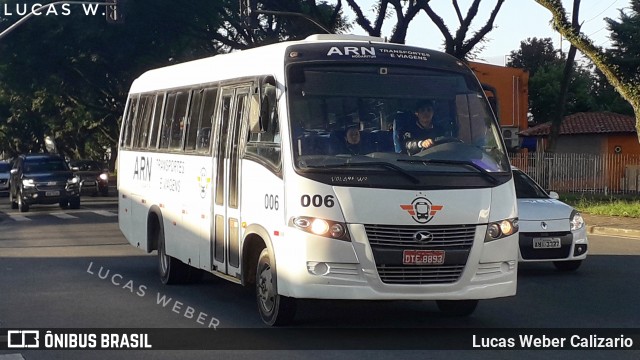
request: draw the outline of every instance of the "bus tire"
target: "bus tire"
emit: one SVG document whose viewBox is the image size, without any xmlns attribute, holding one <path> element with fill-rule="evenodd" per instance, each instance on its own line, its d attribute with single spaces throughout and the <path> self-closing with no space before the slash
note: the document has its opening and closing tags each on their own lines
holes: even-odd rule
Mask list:
<svg viewBox="0 0 640 360">
<path fill-rule="evenodd" d="M 577 270 L 580 266 L 582 262 L 582 260 L 572 260 L 570 261 L 554 261 L 553 263 L 557 270 L 568 272 Z"/>
<path fill-rule="evenodd" d="M 438 307 L 441 312 L 447 316 L 460 317 L 465 317 L 471 315 L 475 310 L 478 304 L 479 300 L 437 300 L 436 302 Z"/>
<path fill-rule="evenodd" d="M 158 231 L 158 263 L 161 282 L 166 285 L 189 283 L 190 275 L 189 266 L 177 259 L 166 254 L 164 231 L 162 225 L 160 225 Z"/>
<path fill-rule="evenodd" d="M 266 247 L 260 254 L 257 265 L 256 274 L 256 296 L 258 308 L 260 316 L 264 323 L 270 326 L 282 326 L 292 323 L 296 310 L 296 302 L 294 298 L 283 296 L 278 294 L 274 279 L 276 275 L 273 269 L 270 255 Z"/>
</svg>

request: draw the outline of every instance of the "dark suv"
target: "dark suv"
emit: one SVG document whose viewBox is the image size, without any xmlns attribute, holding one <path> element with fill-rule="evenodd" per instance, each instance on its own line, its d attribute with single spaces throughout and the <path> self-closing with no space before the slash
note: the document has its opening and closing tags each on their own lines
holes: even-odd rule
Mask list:
<svg viewBox="0 0 640 360">
<path fill-rule="evenodd" d="M 76 209 L 80 207 L 79 178 L 74 175 L 63 158 L 57 155 L 45 154 L 20 155 L 15 161 L 11 173 L 10 189 L 9 194 L 12 208 L 18 209 L 22 212 L 27 212 L 31 204 L 50 204 L 59 203 L 61 208 L 69 207 Z"/>
</svg>

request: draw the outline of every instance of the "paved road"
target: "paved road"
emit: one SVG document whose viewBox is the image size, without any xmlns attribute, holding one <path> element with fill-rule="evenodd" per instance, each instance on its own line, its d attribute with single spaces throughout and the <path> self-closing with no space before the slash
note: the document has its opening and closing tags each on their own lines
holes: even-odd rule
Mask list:
<svg viewBox="0 0 640 360">
<path fill-rule="evenodd" d="M 87 199 L 81 209 L 63 211 L 53 206 L 36 208 L 24 215 L 29 221 L 16 217 L 19 213 L 0 202 L 0 328 L 24 327 L 35 328 L 207 328 L 215 325 L 218 329 L 239 328 L 264 328 L 258 317 L 252 292 L 212 276 L 207 276 L 201 284 L 164 287 L 158 280 L 155 256 L 145 254 L 128 245 L 118 230 L 115 199 Z M 481 302 L 473 317 L 460 319 L 443 317 L 432 302 L 356 302 L 302 301 L 293 328 L 320 327 L 330 332 L 332 328 L 456 328 L 475 329 L 508 328 L 624 328 L 640 328 L 640 314 L 637 310 L 638 289 L 637 280 L 640 276 L 640 239 L 591 235 L 591 256 L 576 273 L 559 273 L 549 263 L 520 265 L 518 294 L 514 297 Z M 451 358 L 451 353 L 432 351 L 354 351 L 348 352 L 326 351 L 250 351 L 252 340 L 247 338 L 245 347 L 238 351 L 188 352 L 188 358 L 208 358 L 221 356 L 227 358 L 353 358 L 357 359 L 422 358 Z M 54 351 L 55 352 L 0 351 L 0 360 L 12 360 L 8 354 L 20 359 L 119 358 L 126 354 L 126 358 L 184 358 L 185 354 L 178 351 L 117 353 L 103 351 L 90 353 Z M 542 355 L 551 359 L 567 358 L 568 352 L 483 352 L 456 352 L 454 358 L 538 358 Z M 583 358 L 639 358 L 638 352 L 589 351 L 577 353 Z M 292 339 L 282 339 L 283 345 L 291 344 Z M 319 337 L 319 349 L 323 346 Z"/>
</svg>

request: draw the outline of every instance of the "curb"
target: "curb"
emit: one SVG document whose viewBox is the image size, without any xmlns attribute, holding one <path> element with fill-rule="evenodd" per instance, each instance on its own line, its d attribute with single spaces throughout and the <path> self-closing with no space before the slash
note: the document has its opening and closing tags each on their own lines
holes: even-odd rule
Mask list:
<svg viewBox="0 0 640 360">
<path fill-rule="evenodd" d="M 640 230 L 625 229 L 619 228 L 614 228 L 598 226 L 587 226 L 587 234 L 600 235 L 616 235 L 620 236 L 631 237 L 640 239 Z"/>
</svg>

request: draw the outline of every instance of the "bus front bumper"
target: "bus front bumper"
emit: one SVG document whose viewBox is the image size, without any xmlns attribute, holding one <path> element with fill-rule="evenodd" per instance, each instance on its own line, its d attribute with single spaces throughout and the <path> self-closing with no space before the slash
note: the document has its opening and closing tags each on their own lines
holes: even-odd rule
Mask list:
<svg viewBox="0 0 640 360">
<path fill-rule="evenodd" d="M 302 233 L 294 234 L 300 237 L 282 239 L 280 245 L 289 249 L 285 254 L 298 254 L 298 256 L 280 256 L 277 260 L 277 282 L 278 292 L 283 295 L 296 298 L 370 300 L 444 300 L 485 299 L 512 296 L 516 294 L 517 281 L 518 235 L 516 234 L 497 240 L 485 243 L 484 236 L 485 227 L 479 226 L 474 243 L 469 252 L 466 264 L 456 271 L 446 267 L 430 266 L 408 267 L 390 270 L 377 266 L 371 248 L 365 238 L 356 236 L 352 242 L 339 241 L 316 237 Z M 301 261 L 299 254 L 307 253 L 306 261 Z M 299 241 L 301 237 L 305 237 L 306 241 Z"/>
</svg>

